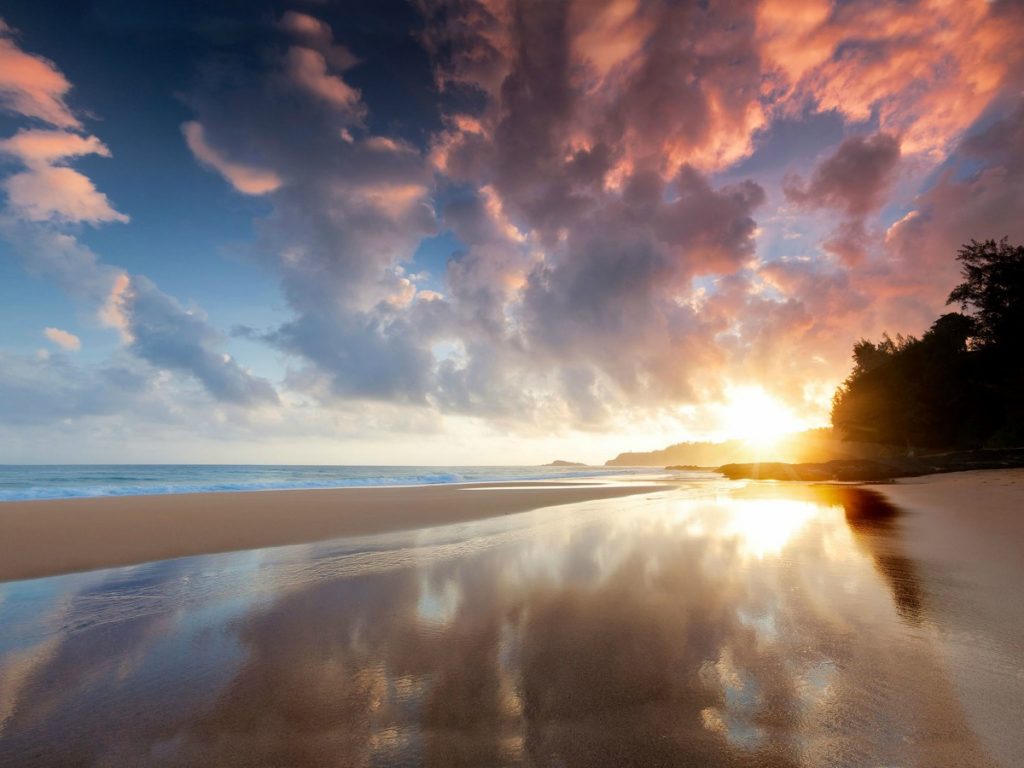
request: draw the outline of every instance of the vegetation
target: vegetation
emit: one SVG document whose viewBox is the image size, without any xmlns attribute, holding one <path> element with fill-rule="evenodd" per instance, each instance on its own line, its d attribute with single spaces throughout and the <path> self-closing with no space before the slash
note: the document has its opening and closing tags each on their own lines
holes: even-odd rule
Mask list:
<svg viewBox="0 0 1024 768">
<path fill-rule="evenodd" d="M 832 410 L 832 426 L 848 439 L 926 449 L 1001 448 L 1024 445 L 1024 246 L 1012 246 L 1004 239 L 965 244 L 957 254 L 964 281 L 952 291 L 946 304 L 958 304 L 961 311 L 941 315 L 921 338 L 886 335 L 877 343 L 862 339 L 853 348 L 854 369 L 835 395 Z"/>
</svg>

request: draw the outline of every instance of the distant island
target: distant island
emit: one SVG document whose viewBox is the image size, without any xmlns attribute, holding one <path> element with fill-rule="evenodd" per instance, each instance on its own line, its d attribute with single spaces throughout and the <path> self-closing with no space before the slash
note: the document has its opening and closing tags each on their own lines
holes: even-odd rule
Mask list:
<svg viewBox="0 0 1024 768">
<path fill-rule="evenodd" d="M 543 466 L 558 467 L 584 467 L 589 465 L 584 463 L 568 461 L 564 460 L 555 460 Z"/>
<path fill-rule="evenodd" d="M 732 440 L 721 442 L 683 442 L 655 451 L 622 453 L 605 463 L 606 466 L 646 466 L 672 469 L 713 468 L 729 463 L 751 463 L 766 460 L 800 463 L 834 460 L 870 459 L 875 460 L 900 455 L 905 452 L 901 446 L 886 446 L 875 443 L 846 440 L 841 433 L 827 427 L 787 435 L 765 455 L 765 449 L 740 440 Z"/>
</svg>

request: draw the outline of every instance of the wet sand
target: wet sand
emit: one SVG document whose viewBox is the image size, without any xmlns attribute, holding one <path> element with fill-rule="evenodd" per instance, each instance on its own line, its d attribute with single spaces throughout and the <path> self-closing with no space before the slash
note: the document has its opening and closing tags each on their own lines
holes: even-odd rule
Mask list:
<svg viewBox="0 0 1024 768">
<path fill-rule="evenodd" d="M 989 564 L 962 565 L 929 536 L 941 534 L 945 518 L 923 506 L 904 511 L 863 487 L 762 483 L 735 490 L 711 484 L 378 536 L 155 562 L 140 566 L 0 584 L 0 766 L 129 765 L 175 766 L 357 766 L 386 765 L 617 768 L 688 765 L 735 768 L 895 765 L 956 768 L 1024 765 L 1019 717 L 1024 689 L 1019 652 L 1002 644 L 1019 581 L 992 584 L 978 580 Z M 996 615 L 975 611 L 991 596 Z"/>
<path fill-rule="evenodd" d="M 451 524 L 583 501 L 618 497 L 659 490 L 664 486 L 633 484 L 585 484 L 542 482 L 521 482 L 403 487 L 189 494 L 6 502 L 0 505 L 0 582 L 25 579 L 189 556 L 277 546 Z"/>
<path fill-rule="evenodd" d="M 1020 724 L 1024 711 L 1024 656 L 1021 652 L 1021 639 L 1024 635 L 1024 601 L 1020 597 L 1024 574 L 1024 469 L 974 471 L 907 479 L 891 484 L 872 486 L 900 508 L 899 541 L 908 560 L 914 563 L 916 585 L 926 614 L 937 629 L 940 648 L 973 729 L 982 736 L 1001 765 L 1024 765 L 1024 745 L 1020 737 Z"/>
<path fill-rule="evenodd" d="M 192 543 L 208 547 L 212 527 L 238 545 L 265 518 L 282 535 L 310 532 L 316 509 L 322 525 L 413 527 L 441 519 L 456 523 L 370 536 L 150 562 L 136 566 L 0 584 L 0 765 L 308 766 L 390 765 L 603 768 L 692 765 L 726 768 L 898 765 L 950 768 L 1024 765 L 1024 663 L 1019 650 L 1024 624 L 1019 536 L 1024 471 L 987 471 L 872 486 L 709 482 L 515 515 L 500 514 L 589 494 L 647 492 L 651 487 L 560 488 L 545 484 L 149 497 L 132 520 L 135 556 L 141 543 L 181 551 L 175 532 L 184 519 Z M 20 505 L 60 514 L 36 516 L 43 540 L 74 543 L 91 523 L 108 539 L 120 524 L 138 498 Z M 0 531 L 1 563 L 13 548 Z"/>
<path fill-rule="evenodd" d="M 909 512 L 926 512 L 932 524 L 916 532 L 934 537 L 933 545 L 945 544 L 952 549 L 950 554 L 973 557 L 990 547 L 1004 551 L 1018 567 L 1024 568 L 1024 549 L 1019 545 L 1024 521 L 1024 469 L 970 471 L 902 479 L 892 483 L 869 486 Z"/>
</svg>

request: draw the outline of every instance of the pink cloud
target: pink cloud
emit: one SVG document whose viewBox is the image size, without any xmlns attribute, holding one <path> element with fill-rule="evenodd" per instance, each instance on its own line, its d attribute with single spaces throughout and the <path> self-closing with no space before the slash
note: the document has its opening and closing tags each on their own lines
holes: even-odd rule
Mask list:
<svg viewBox="0 0 1024 768">
<path fill-rule="evenodd" d="M 110 157 L 110 150 L 95 137 L 81 135 L 61 130 L 23 130 L 0 142 L 0 153 L 16 157 L 26 166 L 26 170 L 7 177 L 1 184 L 8 197 L 8 205 L 19 217 L 33 221 L 60 221 L 96 224 L 113 221 L 126 223 L 130 218 L 114 209 L 106 195 L 98 190 L 89 178 L 77 171 L 58 164 L 72 157 L 93 154 Z"/>
<path fill-rule="evenodd" d="M 77 128 L 81 125 L 66 105 L 65 98 L 72 86 L 53 63 L 42 57 L 24 52 L 13 42 L 11 29 L 0 18 L 0 108 L 64 128 Z"/>
<path fill-rule="evenodd" d="M 416 148 L 404 141 L 382 136 L 373 136 L 368 138 L 364 141 L 364 145 L 369 149 L 382 152 L 405 153 L 417 153 Z"/>
<path fill-rule="evenodd" d="M 86 136 L 61 130 L 21 129 L 13 136 L 0 141 L 0 153 L 9 154 L 19 158 L 27 165 L 50 164 L 67 158 L 92 154 L 108 157 L 112 156 L 109 150 L 96 136 Z"/>
<path fill-rule="evenodd" d="M 3 183 L 9 205 L 19 216 L 32 221 L 46 221 L 53 220 L 94 224 L 106 222 L 129 222 L 129 217 L 112 208 L 106 195 L 98 191 L 90 179 L 77 171 L 65 167 L 41 166 L 8 177 Z"/>
<path fill-rule="evenodd" d="M 67 331 L 54 327 L 48 327 L 43 330 L 46 338 L 63 349 L 70 351 L 78 351 L 81 347 L 81 341 L 76 335 Z"/>
<path fill-rule="evenodd" d="M 776 77 L 765 81 L 770 95 L 782 109 L 798 112 L 808 101 L 822 111 L 836 110 L 852 121 L 865 121 L 876 113 L 881 130 L 901 136 L 905 152 L 933 154 L 940 159 L 962 132 L 976 120 L 1010 75 L 1019 69 L 1022 57 L 1017 35 L 1021 22 L 1019 7 L 985 0 L 919 0 L 897 3 L 860 0 L 838 4 L 823 0 L 764 0 L 758 14 L 758 37 L 767 67 Z"/>
<path fill-rule="evenodd" d="M 116 329 L 125 343 L 131 343 L 133 339 L 127 307 L 131 294 L 131 277 L 123 271 L 117 271 L 114 275 L 107 297 L 98 312 L 99 319 L 106 326 Z"/>
<path fill-rule="evenodd" d="M 203 126 L 198 121 L 190 121 L 182 124 L 182 130 L 189 148 L 200 163 L 216 171 L 243 194 L 258 196 L 274 192 L 283 184 L 282 180 L 274 171 L 228 160 L 222 153 L 215 149 L 208 143 Z"/>
</svg>

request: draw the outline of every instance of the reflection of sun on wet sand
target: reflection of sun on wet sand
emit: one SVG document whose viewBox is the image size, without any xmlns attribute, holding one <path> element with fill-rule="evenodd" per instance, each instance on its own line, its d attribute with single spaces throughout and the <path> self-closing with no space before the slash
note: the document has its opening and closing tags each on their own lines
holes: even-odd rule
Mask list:
<svg viewBox="0 0 1024 768">
<path fill-rule="evenodd" d="M 908 501 L 906 513 L 876 490 L 839 486 L 751 484 L 733 493 L 666 491 L 590 502 L 569 515 L 538 512 L 381 538 L 369 549 L 339 550 L 330 544 L 175 561 L 47 580 L 47 590 L 32 592 L 32 612 L 13 623 L 11 651 L 0 650 L 0 672 L 17 671 L 16 684 L 3 692 L 0 764 L 115 764 L 524 766 L 725 766 L 918 765 L 940 768 L 1021 765 L 1022 736 L 1011 725 L 1024 684 L 991 622 L 1012 620 L 964 610 L 981 596 L 966 554 L 952 582 L 943 569 L 958 560 L 930 544 L 923 527 L 939 529 L 946 524 Z M 19 584 L 0 594 L 0 621 L 18 616 Z M 389 559 L 387 569 L 345 568 L 347 560 Z M 113 618 L 96 612 L 110 603 L 137 607 Z M 978 678 L 991 682 L 994 703 L 970 686 Z"/>
</svg>

